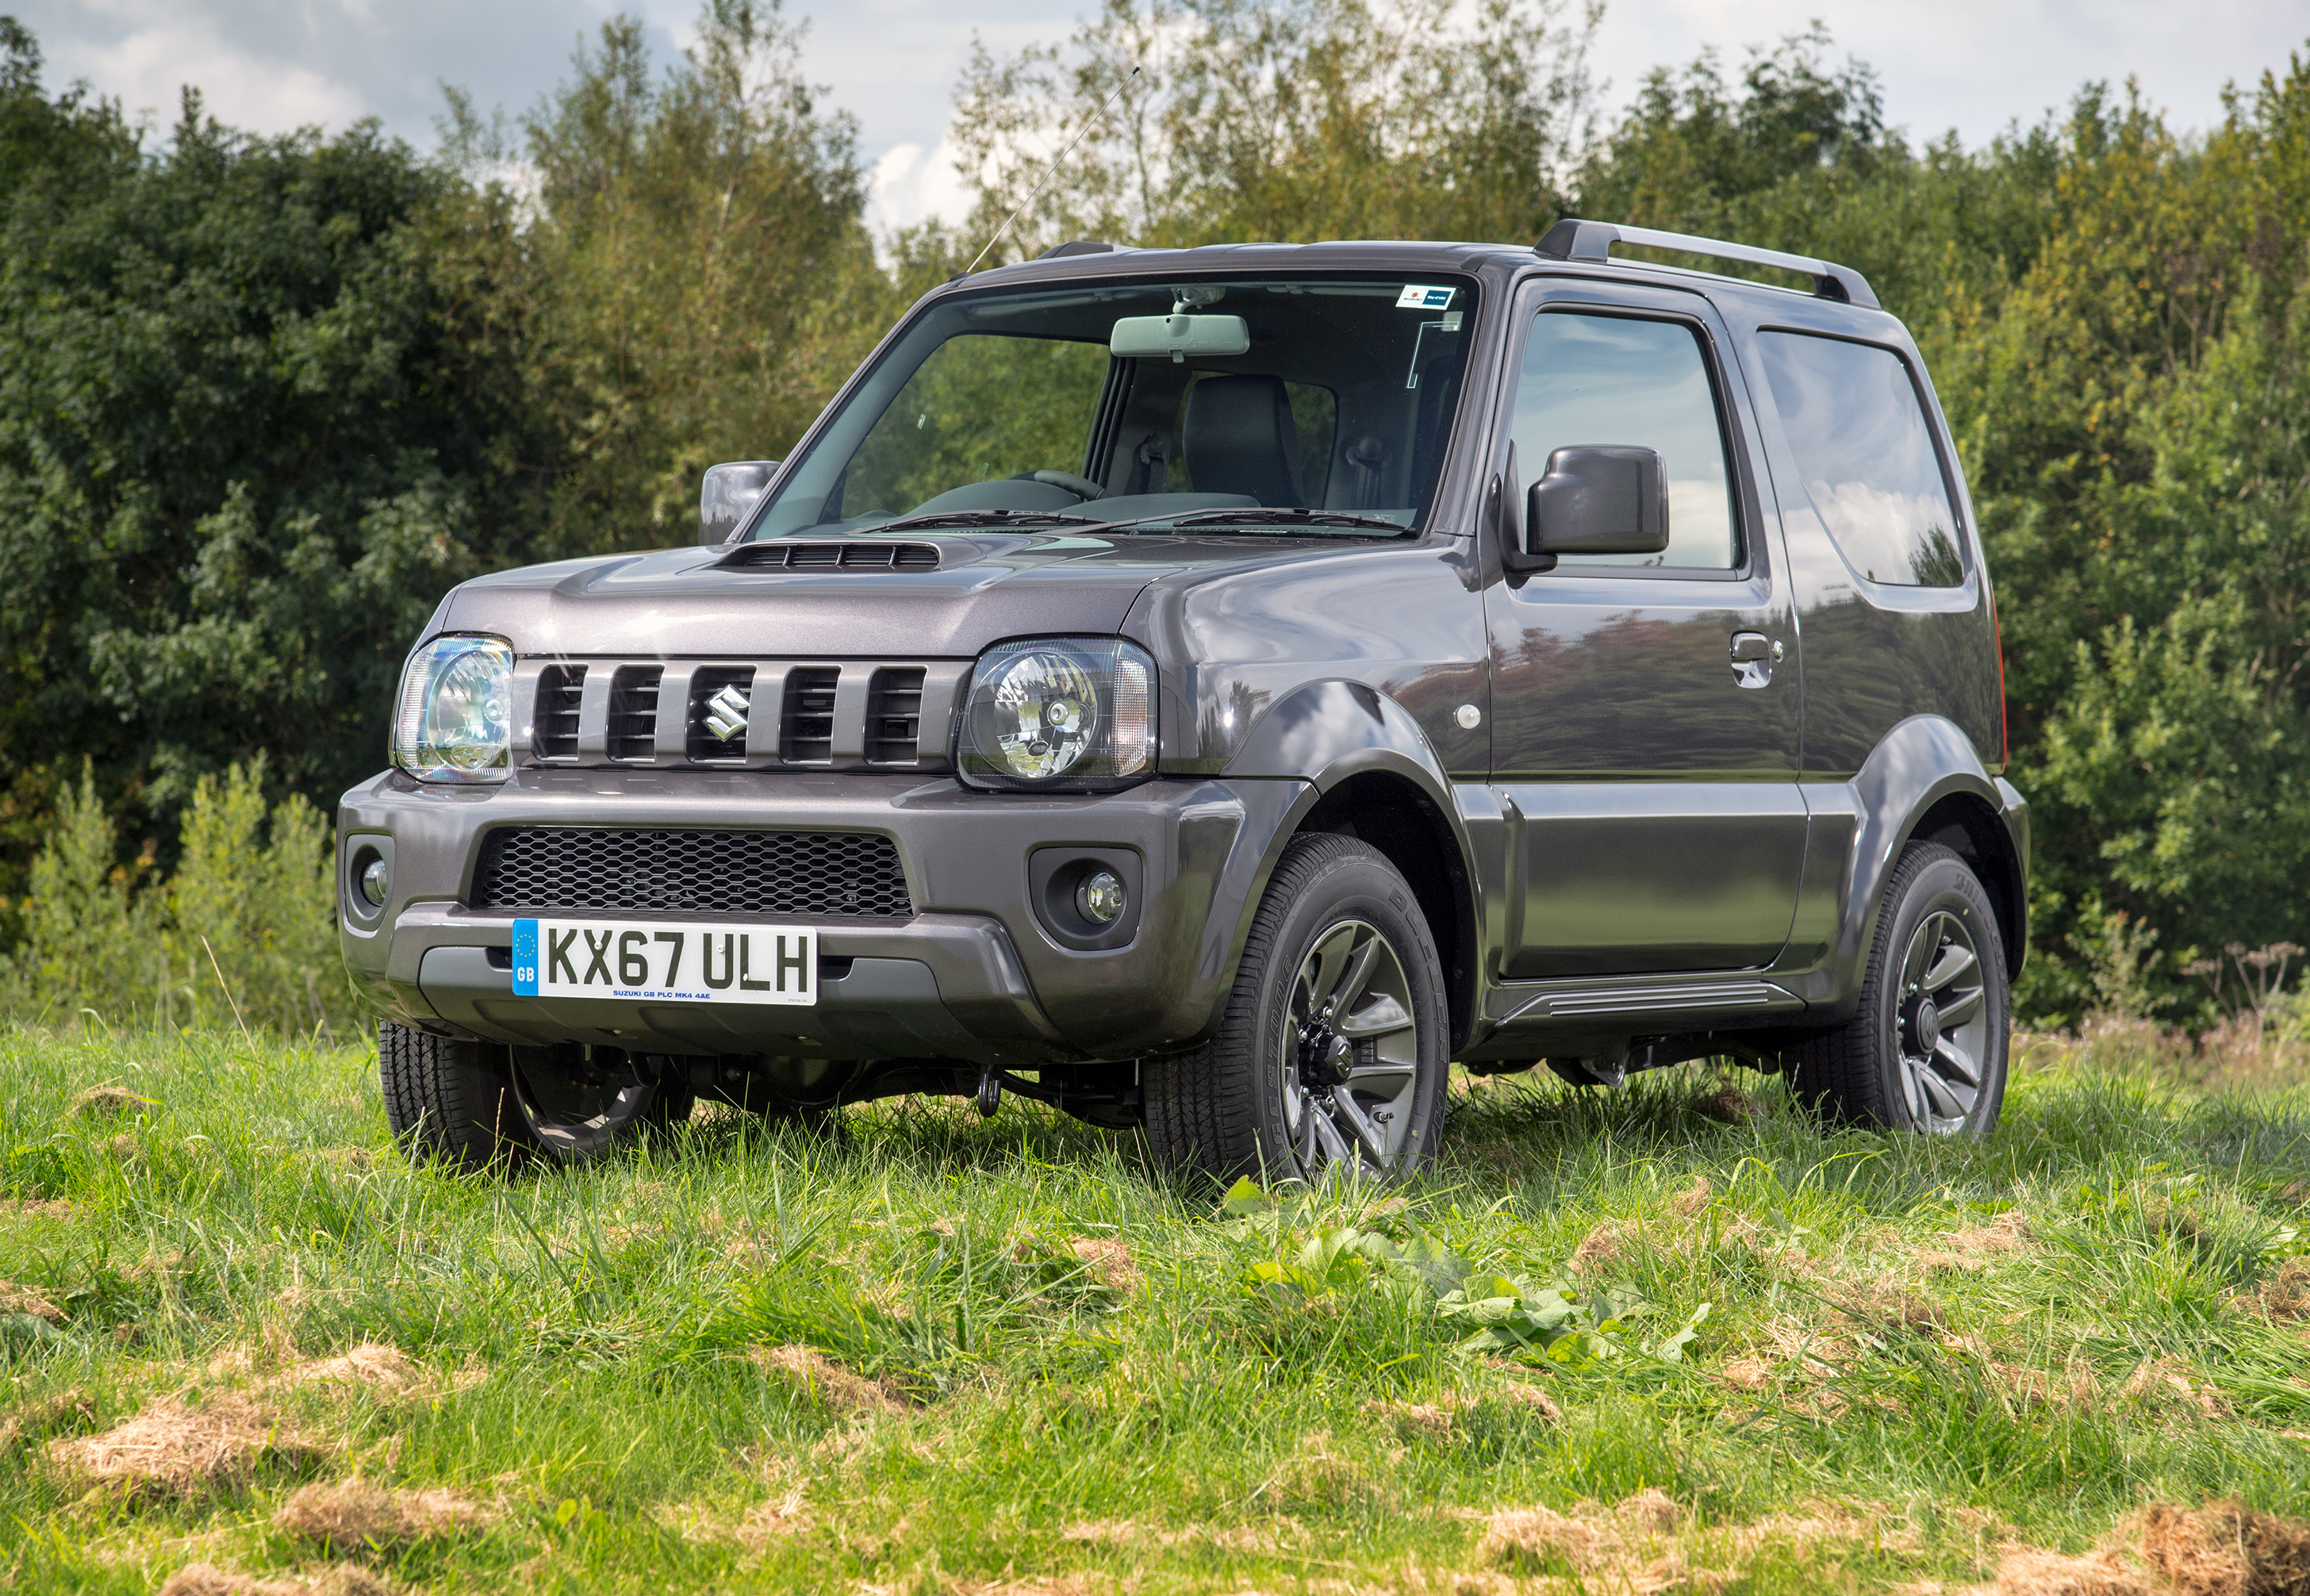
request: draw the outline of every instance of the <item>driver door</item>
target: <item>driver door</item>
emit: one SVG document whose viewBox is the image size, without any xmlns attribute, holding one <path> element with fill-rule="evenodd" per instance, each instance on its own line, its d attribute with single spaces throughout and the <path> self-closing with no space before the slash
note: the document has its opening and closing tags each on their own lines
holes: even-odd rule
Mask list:
<svg viewBox="0 0 2310 1596">
<path fill-rule="evenodd" d="M 1494 708 L 1494 780 L 1519 832 L 1502 976 L 1507 980 L 1751 968 L 1768 965 L 1787 942 L 1805 849 L 1806 810 L 1799 789 L 1801 696 L 1794 629 L 1775 525 L 1762 508 L 1763 460 L 1731 375 L 1730 337 L 1701 294 L 1565 280 L 1529 288 L 1520 306 L 1493 465 L 1506 490 L 1490 536 L 1519 536 L 1525 493 L 1556 448 L 1577 445 L 1643 445 L 1661 451 L 1670 481 L 1670 545 L 1663 554 L 1568 556 L 1544 573 L 1505 573 L 1486 590 Z"/>
</svg>

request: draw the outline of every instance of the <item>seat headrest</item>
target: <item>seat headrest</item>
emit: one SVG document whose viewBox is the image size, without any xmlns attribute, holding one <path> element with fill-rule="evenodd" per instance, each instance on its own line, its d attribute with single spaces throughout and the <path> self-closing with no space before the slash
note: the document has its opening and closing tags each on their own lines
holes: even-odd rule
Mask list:
<svg viewBox="0 0 2310 1596">
<path fill-rule="evenodd" d="M 1305 506 L 1298 436 L 1283 380 L 1272 376 L 1235 375 L 1202 377 L 1190 391 L 1183 429 L 1183 447 L 1190 480 L 1196 491 L 1246 494 L 1268 508 Z"/>
</svg>

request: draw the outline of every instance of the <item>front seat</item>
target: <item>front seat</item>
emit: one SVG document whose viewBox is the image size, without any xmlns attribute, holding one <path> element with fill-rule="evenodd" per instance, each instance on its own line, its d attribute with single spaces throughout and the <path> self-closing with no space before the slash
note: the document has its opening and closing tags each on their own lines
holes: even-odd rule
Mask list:
<svg viewBox="0 0 2310 1596">
<path fill-rule="evenodd" d="M 1296 429 L 1283 380 L 1270 375 L 1204 376 L 1190 389 L 1183 429 L 1183 447 L 1191 484 L 1195 491 L 1247 495 L 1267 507 L 1303 507 L 1304 491 Z"/>
</svg>

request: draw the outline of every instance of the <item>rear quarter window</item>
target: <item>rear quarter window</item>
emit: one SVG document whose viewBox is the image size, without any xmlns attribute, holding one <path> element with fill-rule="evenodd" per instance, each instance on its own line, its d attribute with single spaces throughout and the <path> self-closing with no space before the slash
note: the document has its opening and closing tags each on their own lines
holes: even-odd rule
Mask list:
<svg viewBox="0 0 2310 1596">
<path fill-rule="evenodd" d="M 1915 381 L 1904 359 L 1889 349 L 1826 337 L 1768 330 L 1759 336 L 1770 391 L 1809 499 L 1848 564 L 1870 581 L 1893 585 L 1949 587 L 1963 585 L 1965 574 L 1950 492 Z"/>
</svg>

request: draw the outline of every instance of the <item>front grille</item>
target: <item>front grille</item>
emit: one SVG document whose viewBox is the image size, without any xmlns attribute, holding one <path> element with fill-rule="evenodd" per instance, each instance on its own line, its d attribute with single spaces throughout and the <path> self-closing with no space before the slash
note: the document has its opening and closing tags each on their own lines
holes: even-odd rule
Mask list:
<svg viewBox="0 0 2310 1596">
<path fill-rule="evenodd" d="M 664 668 L 656 666 L 631 666 L 619 669 L 612 680 L 609 707 L 606 752 L 612 760 L 646 762 L 655 759 L 658 692 Z"/>
<path fill-rule="evenodd" d="M 937 771 L 946 768 L 952 716 L 971 667 L 968 660 L 747 658 L 526 659 L 517 666 L 515 694 L 529 707 L 531 731 L 523 762 L 547 766 L 825 769 Z"/>
<path fill-rule="evenodd" d="M 539 759 L 574 759 L 578 751 L 578 733 L 583 689 L 587 667 L 583 664 L 547 665 L 540 674 L 534 710 L 534 748 Z"/>
<path fill-rule="evenodd" d="M 915 913 L 897 852 L 890 838 L 874 835 L 826 832 L 520 828 L 492 831 L 485 839 L 471 896 L 473 908 L 533 912 L 609 911 L 844 917 L 905 917 Z"/>
<path fill-rule="evenodd" d="M 871 763 L 911 763 L 917 759 L 925 670 L 920 667 L 890 667 L 877 671 L 872 679 L 866 720 L 865 756 Z"/>
<path fill-rule="evenodd" d="M 822 763 L 830 761 L 839 669 L 800 666 L 788 674 L 783 714 L 780 754 L 786 763 Z"/>
</svg>

